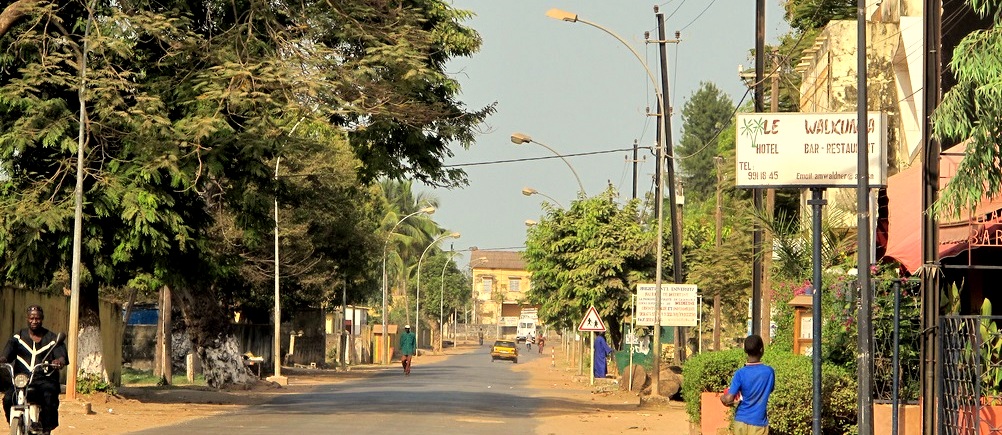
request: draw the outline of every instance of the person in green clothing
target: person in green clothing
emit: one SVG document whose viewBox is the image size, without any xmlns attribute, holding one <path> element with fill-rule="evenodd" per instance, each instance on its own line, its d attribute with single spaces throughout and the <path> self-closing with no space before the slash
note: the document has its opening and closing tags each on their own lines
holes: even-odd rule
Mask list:
<svg viewBox="0 0 1002 435">
<path fill-rule="evenodd" d="M 416 336 L 411 330 L 410 324 L 404 326 L 404 331 L 400 338 L 399 342 L 400 350 L 402 354 L 401 362 L 404 370 L 405 375 L 409 375 L 411 370 L 412 358 L 416 351 Z"/>
</svg>

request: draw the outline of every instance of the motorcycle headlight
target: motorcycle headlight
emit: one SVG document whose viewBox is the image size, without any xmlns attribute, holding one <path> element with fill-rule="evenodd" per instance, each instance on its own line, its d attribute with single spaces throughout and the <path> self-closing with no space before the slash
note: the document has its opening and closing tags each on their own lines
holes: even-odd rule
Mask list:
<svg viewBox="0 0 1002 435">
<path fill-rule="evenodd" d="M 24 388 L 28 385 L 29 381 L 29 377 L 25 374 L 17 374 L 14 379 L 14 386 L 17 388 Z"/>
</svg>

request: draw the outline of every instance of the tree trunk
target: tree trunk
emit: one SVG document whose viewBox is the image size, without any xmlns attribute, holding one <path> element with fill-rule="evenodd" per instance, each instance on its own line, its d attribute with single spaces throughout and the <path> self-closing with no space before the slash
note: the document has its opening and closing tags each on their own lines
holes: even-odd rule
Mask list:
<svg viewBox="0 0 1002 435">
<path fill-rule="evenodd" d="M 179 288 L 173 288 L 174 295 L 181 310 L 191 339 L 202 365 L 204 375 L 208 385 L 215 388 L 221 388 L 232 385 L 249 384 L 257 381 L 245 369 L 237 340 L 232 331 L 230 316 L 220 303 L 212 289 Z"/>
<path fill-rule="evenodd" d="M 81 288 L 79 331 L 76 331 L 78 340 L 77 345 L 77 360 L 78 374 L 89 375 L 94 375 L 105 381 L 109 380 L 103 361 L 103 342 L 100 331 L 99 300 L 96 288 L 89 287 Z"/>
</svg>

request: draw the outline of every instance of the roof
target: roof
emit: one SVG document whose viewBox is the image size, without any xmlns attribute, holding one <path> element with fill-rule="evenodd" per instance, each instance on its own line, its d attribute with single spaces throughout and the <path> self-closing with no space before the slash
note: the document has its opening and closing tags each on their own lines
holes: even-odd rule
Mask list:
<svg viewBox="0 0 1002 435">
<path fill-rule="evenodd" d="M 909 273 L 913 273 L 922 265 L 922 164 L 915 164 L 910 167 L 888 178 L 886 193 L 888 198 L 888 224 L 885 256 L 898 261 Z M 975 210 L 962 213 L 960 217 L 946 216 L 940 219 L 938 234 L 940 259 L 955 256 L 969 249 L 969 239 L 972 226 L 972 221 L 1002 208 L 1002 198 L 991 199 L 984 196 Z M 940 155 L 940 176 L 939 185 L 941 191 L 950 179 L 955 175 L 966 148 L 965 144 L 961 144 Z M 991 234 L 997 229 L 1002 229 L 1002 222 L 989 222 L 984 225 Z"/>
<path fill-rule="evenodd" d="M 475 250 L 471 252 L 471 263 L 474 269 L 518 270 L 526 270 L 526 263 L 522 256 L 522 252 L 514 251 L 501 251 Z"/>
</svg>

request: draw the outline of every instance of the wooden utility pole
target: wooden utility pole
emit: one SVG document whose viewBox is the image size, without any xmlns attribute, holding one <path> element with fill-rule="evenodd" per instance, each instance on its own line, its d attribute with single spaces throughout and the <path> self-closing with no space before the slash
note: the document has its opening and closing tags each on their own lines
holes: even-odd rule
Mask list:
<svg viewBox="0 0 1002 435">
<path fill-rule="evenodd" d="M 762 338 L 765 344 L 769 344 L 771 340 L 771 308 L 772 300 L 771 273 L 773 250 L 773 239 L 771 233 L 767 232 L 763 234 L 764 249 L 763 253 L 762 278 Z M 775 113 L 779 112 L 780 93 L 779 88 L 779 73 L 780 67 L 778 50 L 773 50 L 773 66 L 771 78 L 771 111 Z M 766 215 L 771 220 L 775 218 L 775 208 L 776 190 L 769 187 L 766 191 L 766 202 L 765 207 Z"/>
<path fill-rule="evenodd" d="M 715 217 L 716 224 L 715 243 L 718 253 L 722 244 L 722 196 L 721 191 L 723 158 L 717 155 L 714 159 L 717 175 L 716 198 L 716 210 Z M 713 348 L 716 352 L 720 350 L 721 306 L 721 289 L 717 288 L 713 298 Z"/>
<path fill-rule="evenodd" d="M 160 310 L 158 318 L 158 326 L 156 336 L 156 346 L 154 375 L 159 377 L 169 386 L 172 381 L 172 325 L 171 312 L 172 308 L 171 299 L 171 290 L 167 285 L 161 288 L 160 297 Z"/>
</svg>

